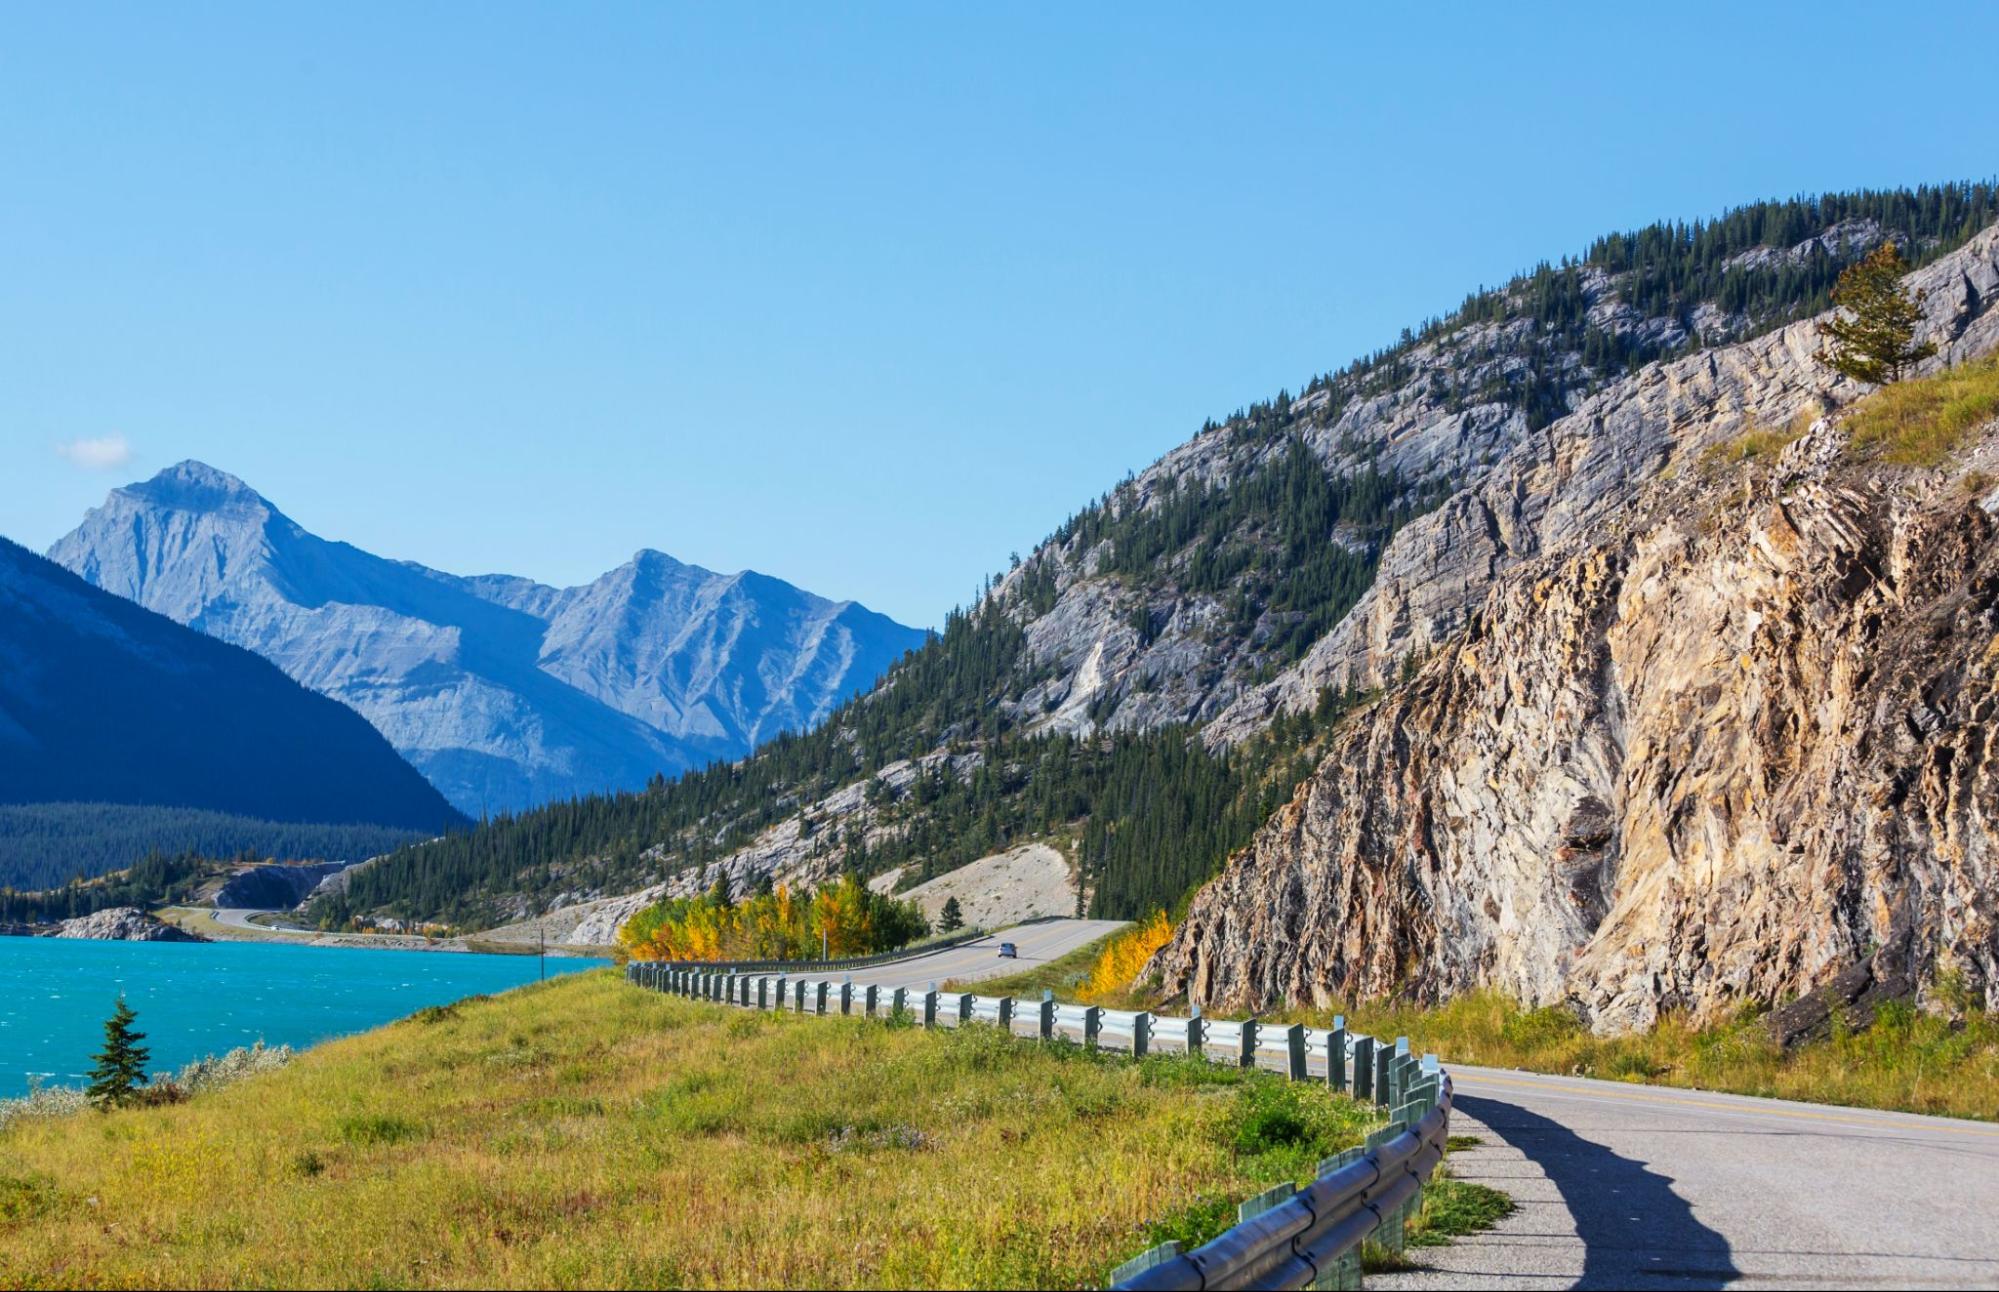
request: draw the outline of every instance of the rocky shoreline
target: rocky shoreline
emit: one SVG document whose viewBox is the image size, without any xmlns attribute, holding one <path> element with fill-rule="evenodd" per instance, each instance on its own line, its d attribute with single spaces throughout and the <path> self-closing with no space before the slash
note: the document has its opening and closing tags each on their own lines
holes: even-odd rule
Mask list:
<svg viewBox="0 0 1999 1292">
<path fill-rule="evenodd" d="M 161 920 L 135 907 L 115 907 L 51 924 L 0 924 L 0 936 L 32 936 L 73 939 L 178 942 L 206 942 L 210 939 Z"/>
</svg>

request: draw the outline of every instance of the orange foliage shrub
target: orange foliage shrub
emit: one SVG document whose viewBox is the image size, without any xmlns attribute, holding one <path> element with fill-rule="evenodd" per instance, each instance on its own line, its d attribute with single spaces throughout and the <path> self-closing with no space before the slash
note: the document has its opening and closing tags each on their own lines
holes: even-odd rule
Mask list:
<svg viewBox="0 0 1999 1292">
<path fill-rule="evenodd" d="M 1164 911 L 1160 911 L 1110 942 L 1099 957 L 1084 985 L 1084 994 L 1089 997 L 1104 996 L 1129 989 L 1156 952 L 1170 940 L 1173 929 Z"/>
</svg>

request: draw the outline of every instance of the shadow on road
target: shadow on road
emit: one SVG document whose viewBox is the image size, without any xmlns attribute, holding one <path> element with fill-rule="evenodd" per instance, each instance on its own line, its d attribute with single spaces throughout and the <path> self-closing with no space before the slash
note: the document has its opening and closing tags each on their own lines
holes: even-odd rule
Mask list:
<svg viewBox="0 0 1999 1292">
<path fill-rule="evenodd" d="M 1480 1121 L 1539 1166 L 1554 1183 L 1573 1218 L 1586 1253 L 1579 1288 L 1722 1288 L 1740 1276 L 1726 1238 L 1697 1219 L 1688 1203 L 1671 1191 L 1671 1179 L 1586 1139 L 1558 1123 L 1508 1102 L 1462 1095 L 1455 1100 L 1456 1109 Z"/>
</svg>

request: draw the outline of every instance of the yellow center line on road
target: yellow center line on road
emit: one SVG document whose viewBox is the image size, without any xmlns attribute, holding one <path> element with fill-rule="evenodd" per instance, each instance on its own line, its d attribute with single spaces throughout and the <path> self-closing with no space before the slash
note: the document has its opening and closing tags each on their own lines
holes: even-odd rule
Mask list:
<svg viewBox="0 0 1999 1292">
<path fill-rule="evenodd" d="M 1647 1103 L 1695 1111 L 1706 1111 L 1746 1117 L 1775 1117 L 1817 1121 L 1879 1130 L 1946 1133 L 1999 1140 L 1999 1126 L 1981 1127 L 1926 1120 L 1916 1125 L 1898 1121 L 1875 1120 L 1867 1117 L 1802 1109 L 1747 1107 L 1738 1104 L 1701 1099 L 1693 1095 L 1677 1096 L 1622 1089 L 1580 1090 L 1563 1084 L 1466 1073 L 1454 1080 L 1461 1093 L 1474 1093 L 1466 1087 L 1496 1085 L 1561 1097 L 1635 1103 Z"/>
</svg>

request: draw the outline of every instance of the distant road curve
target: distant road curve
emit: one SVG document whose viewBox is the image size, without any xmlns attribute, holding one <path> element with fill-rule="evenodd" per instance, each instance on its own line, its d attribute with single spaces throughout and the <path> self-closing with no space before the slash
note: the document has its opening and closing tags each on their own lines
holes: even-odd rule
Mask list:
<svg viewBox="0 0 1999 1292">
<path fill-rule="evenodd" d="M 850 978 L 857 984 L 917 987 L 949 980 L 970 981 L 1018 973 L 1055 960 L 1125 926 L 1123 921 L 1054 919 L 1015 926 L 968 943 L 855 970 L 836 970 L 821 974 L 807 968 L 800 971 L 806 977 Z M 1001 958 L 997 952 L 1002 941 L 1016 944 L 1018 958 Z"/>
<path fill-rule="evenodd" d="M 211 916 L 217 924 L 250 932 L 288 934 L 299 936 L 319 936 L 319 931 L 297 927 L 276 926 L 252 923 L 251 916 L 274 914 L 272 910 L 265 908 L 215 908 Z"/>
</svg>

